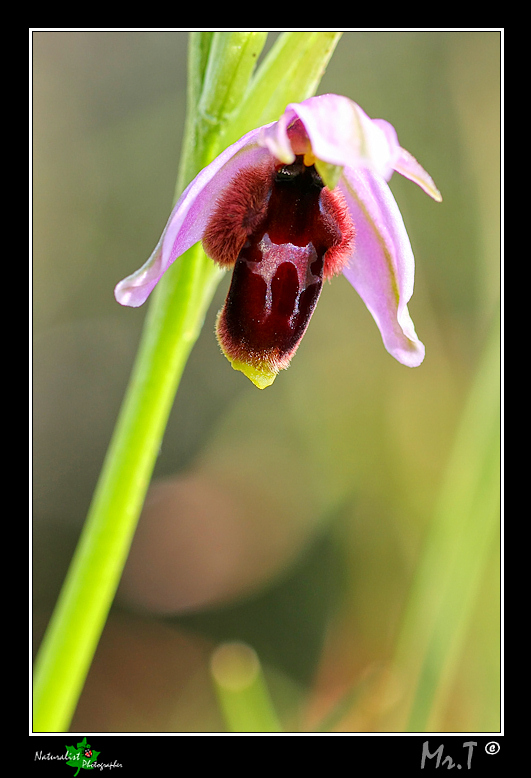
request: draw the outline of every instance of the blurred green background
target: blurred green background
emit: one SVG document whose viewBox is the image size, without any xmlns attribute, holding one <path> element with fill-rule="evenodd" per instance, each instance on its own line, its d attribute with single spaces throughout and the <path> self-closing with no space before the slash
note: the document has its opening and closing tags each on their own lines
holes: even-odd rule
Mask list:
<svg viewBox="0 0 531 778">
<path fill-rule="evenodd" d="M 72 725 L 76 731 L 216 731 L 224 729 L 208 677 L 208 658 L 219 641 L 237 639 L 250 643 L 259 654 L 286 729 L 314 729 L 341 696 L 355 688 L 355 698 L 336 728 L 345 731 L 377 731 L 403 727 L 386 674 L 425 538 L 434 515 L 461 418 L 500 299 L 500 33 L 493 31 L 344 32 L 318 90 L 351 96 L 372 117 L 386 118 L 395 126 L 400 141 L 430 173 L 445 198 L 439 205 L 397 174 L 391 182 L 417 258 L 416 287 L 409 309 L 427 353 L 423 365 L 411 371 L 388 356 L 371 316 L 343 276 L 327 285 L 291 368 L 261 393 L 222 357 L 213 334 L 215 318 L 227 292 L 229 277 L 224 277 L 186 369 L 165 436 L 131 558 Z M 171 208 L 185 114 L 187 31 L 45 32 L 33 32 L 34 549 L 35 645 L 40 641 L 85 516 L 134 359 L 145 310 L 120 308 L 113 298 L 113 286 L 143 263 L 155 246 Z M 440 731 L 496 731 L 500 728 L 499 615 L 499 546 L 491 541 L 459 649 L 432 725 Z"/>
</svg>

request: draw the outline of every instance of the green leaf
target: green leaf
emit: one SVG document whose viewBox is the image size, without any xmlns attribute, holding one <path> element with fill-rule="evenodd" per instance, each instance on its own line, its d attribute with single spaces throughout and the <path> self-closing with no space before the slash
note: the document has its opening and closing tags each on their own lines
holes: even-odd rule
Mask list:
<svg viewBox="0 0 531 778">
<path fill-rule="evenodd" d="M 317 32 L 282 32 L 254 76 L 245 97 L 227 129 L 225 140 L 227 146 L 250 130 L 278 119 L 288 103 L 301 101 L 315 94 L 326 67 L 341 37 L 342 32 Z"/>
<path fill-rule="evenodd" d="M 232 33 L 215 32 L 212 39 L 198 107 L 199 118 L 208 124 L 215 125 L 224 121 L 240 102 L 247 88 L 259 56 L 267 39 L 267 32 L 230 32 Z"/>
<path fill-rule="evenodd" d="M 260 54 L 267 38 L 267 32 L 219 32 L 193 32 L 190 36 L 188 102 L 186 124 L 181 156 L 181 162 L 174 200 L 204 165 L 203 160 L 212 158 L 217 152 L 219 136 L 228 118 L 243 98 Z"/>
<path fill-rule="evenodd" d="M 188 86 L 187 90 L 188 110 L 188 115 L 193 117 L 198 103 L 202 93 L 204 80 L 209 58 L 214 31 L 196 31 L 190 33 L 189 39 L 188 56 Z"/>
</svg>

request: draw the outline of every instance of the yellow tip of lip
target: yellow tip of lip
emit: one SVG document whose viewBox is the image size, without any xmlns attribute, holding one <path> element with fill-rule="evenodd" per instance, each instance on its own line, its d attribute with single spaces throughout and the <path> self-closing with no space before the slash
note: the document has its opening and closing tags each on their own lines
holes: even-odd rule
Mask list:
<svg viewBox="0 0 531 778">
<path fill-rule="evenodd" d="M 237 370 L 245 374 L 252 382 L 256 386 L 260 389 L 263 389 L 271 385 L 274 381 L 277 374 L 266 367 L 257 368 L 251 365 L 237 360 L 231 362 L 233 369 Z"/>
</svg>

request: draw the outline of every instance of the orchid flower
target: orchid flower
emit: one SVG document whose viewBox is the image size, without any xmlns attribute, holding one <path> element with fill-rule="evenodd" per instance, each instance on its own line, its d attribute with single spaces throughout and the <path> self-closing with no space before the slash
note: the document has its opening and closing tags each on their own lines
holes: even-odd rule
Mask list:
<svg viewBox="0 0 531 778">
<path fill-rule="evenodd" d="M 206 254 L 222 268 L 233 268 L 231 285 L 216 326 L 219 344 L 234 368 L 243 372 L 261 389 L 271 384 L 280 370 L 287 368 L 306 330 L 325 281 L 342 272 L 361 297 L 376 322 L 387 351 L 405 366 L 418 366 L 424 358 L 424 347 L 417 336 L 407 306 L 414 289 L 414 256 L 398 206 L 387 183 L 394 170 L 413 181 L 438 202 L 442 198 L 431 178 L 410 153 L 400 147 L 394 127 L 384 120 L 371 120 L 357 104 L 342 95 L 326 94 L 288 105 L 278 121 L 253 130 L 229 147 L 195 177 L 175 205 L 156 249 L 142 268 L 116 285 L 115 296 L 119 303 L 134 307 L 142 305 L 170 265 L 194 244 L 201 240 Z"/>
</svg>

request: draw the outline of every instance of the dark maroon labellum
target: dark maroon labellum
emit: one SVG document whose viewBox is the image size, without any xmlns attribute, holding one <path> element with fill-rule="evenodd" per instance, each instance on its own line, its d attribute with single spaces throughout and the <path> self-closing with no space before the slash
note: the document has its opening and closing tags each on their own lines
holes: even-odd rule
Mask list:
<svg viewBox="0 0 531 778">
<path fill-rule="evenodd" d="M 234 363 L 251 365 L 255 372 L 264 372 L 273 376 L 288 365 L 308 325 L 321 291 L 323 279 L 341 270 L 336 250 L 328 255 L 333 258 L 327 266 L 327 250 L 341 248 L 352 249 L 353 227 L 348 219 L 347 236 L 343 234 L 347 218 L 341 205 L 324 186 L 314 166 L 305 166 L 301 155 L 293 164 L 270 169 L 267 174 L 269 179 L 262 185 L 263 199 L 247 219 L 254 222 L 251 231 L 243 234 L 226 302 L 218 320 L 218 338 L 227 357 Z M 210 245 L 222 245 L 223 230 L 223 226 L 211 231 Z M 233 219 L 236 208 L 228 194 L 225 211 Z M 248 180 L 243 179 L 243 189 L 250 186 Z M 253 191 L 260 187 L 253 181 Z"/>
</svg>

